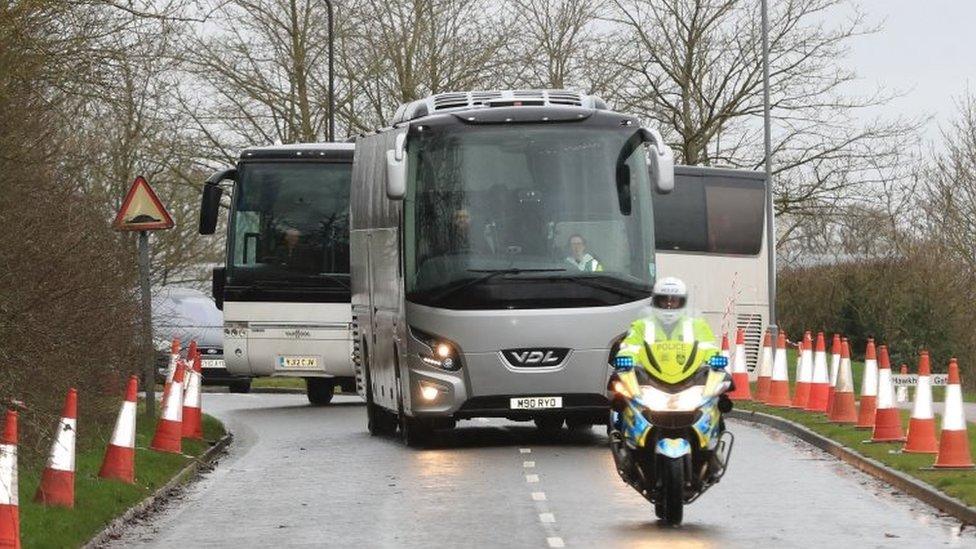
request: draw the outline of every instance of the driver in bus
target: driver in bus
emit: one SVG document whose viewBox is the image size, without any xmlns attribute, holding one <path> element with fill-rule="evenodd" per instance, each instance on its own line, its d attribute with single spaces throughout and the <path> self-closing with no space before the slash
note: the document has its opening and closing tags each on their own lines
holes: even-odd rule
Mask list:
<svg viewBox="0 0 976 549">
<path fill-rule="evenodd" d="M 452 251 L 468 253 L 472 252 L 482 254 L 491 254 L 495 253 L 496 247 L 493 236 L 487 226 L 481 239 L 472 235 L 472 226 L 471 215 L 467 207 L 460 207 L 452 213 L 452 219 L 453 237 L 450 244 Z"/>
<path fill-rule="evenodd" d="M 572 234 L 568 240 L 568 247 L 570 254 L 565 260 L 581 271 L 588 272 L 600 272 L 604 270 L 602 265 L 597 259 L 587 252 L 587 242 L 583 236 L 579 234 Z"/>
</svg>

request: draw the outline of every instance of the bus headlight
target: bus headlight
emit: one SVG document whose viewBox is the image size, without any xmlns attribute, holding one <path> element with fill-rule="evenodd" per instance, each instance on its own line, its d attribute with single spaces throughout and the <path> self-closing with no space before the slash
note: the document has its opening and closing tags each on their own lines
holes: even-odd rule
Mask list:
<svg viewBox="0 0 976 549">
<path fill-rule="evenodd" d="M 456 344 L 445 338 L 424 332 L 410 326 L 409 332 L 413 340 L 420 344 L 418 355 L 425 364 L 442 370 L 451 371 L 459 370 L 461 366 L 460 353 Z"/>
</svg>

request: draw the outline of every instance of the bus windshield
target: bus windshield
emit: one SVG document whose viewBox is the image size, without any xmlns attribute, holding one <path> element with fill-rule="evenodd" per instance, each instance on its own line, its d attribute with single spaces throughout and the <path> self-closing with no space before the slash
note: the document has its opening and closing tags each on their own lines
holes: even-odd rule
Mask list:
<svg viewBox="0 0 976 549">
<path fill-rule="evenodd" d="M 229 285 L 335 287 L 348 288 L 349 264 L 348 213 L 351 171 L 351 163 L 297 162 L 248 162 L 241 165 L 235 193 L 230 229 L 229 256 L 227 277 Z"/>
<path fill-rule="evenodd" d="M 719 174 L 687 175 L 677 174 L 675 188 L 670 194 L 657 196 L 654 202 L 655 230 L 658 250 L 664 252 L 672 251 L 732 255 L 757 255 L 761 250 L 763 234 L 765 186 L 761 179 L 727 176 Z"/>
<path fill-rule="evenodd" d="M 404 213 L 405 287 L 409 301 L 426 305 L 459 309 L 545 308 L 614 305 L 648 297 L 654 274 L 654 245 L 651 197 L 644 147 L 635 144 L 633 128 L 567 124 L 448 125 L 428 128 L 413 135 L 408 146 L 410 173 Z"/>
</svg>

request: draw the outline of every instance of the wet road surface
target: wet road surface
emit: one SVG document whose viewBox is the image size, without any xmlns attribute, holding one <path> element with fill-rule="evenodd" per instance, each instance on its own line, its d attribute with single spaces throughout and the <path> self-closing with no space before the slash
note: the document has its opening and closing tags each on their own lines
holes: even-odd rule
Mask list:
<svg viewBox="0 0 976 549">
<path fill-rule="evenodd" d="M 529 424 L 495 420 L 462 421 L 458 430 L 441 437 L 432 449 L 412 450 L 394 439 L 370 437 L 365 429 L 365 410 L 358 398 L 337 396 L 335 405 L 321 409 L 308 406 L 304 395 L 205 394 L 205 410 L 223 420 L 236 439 L 220 464 L 149 520 L 129 528 L 114 546 L 191 547 L 529 547 L 850 547 L 976 547 L 976 538 L 968 528 L 961 533 L 958 522 L 907 496 L 903 496 L 821 452 L 776 431 L 730 421 L 736 440 L 729 472 L 721 482 L 685 510 L 685 523 L 679 529 L 659 525 L 649 503 L 621 482 L 614 471 L 602 427 L 583 433 L 566 431 L 558 440 L 546 440 Z"/>
</svg>

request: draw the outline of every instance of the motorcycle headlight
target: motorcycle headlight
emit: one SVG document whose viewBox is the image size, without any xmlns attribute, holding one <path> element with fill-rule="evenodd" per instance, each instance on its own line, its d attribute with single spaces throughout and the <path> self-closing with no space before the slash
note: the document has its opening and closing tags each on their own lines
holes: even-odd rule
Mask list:
<svg viewBox="0 0 976 549">
<path fill-rule="evenodd" d="M 409 329 L 411 337 L 419 344 L 420 349 L 418 355 L 424 363 L 436 368 L 448 371 L 455 371 L 461 369 L 461 354 L 457 345 L 448 339 L 438 336 L 410 327 Z"/>
<path fill-rule="evenodd" d="M 641 385 L 642 403 L 649 409 L 656 412 L 682 412 L 694 411 L 702 404 L 704 393 L 704 385 L 695 385 L 676 393 L 670 393 L 649 385 Z"/>
</svg>

